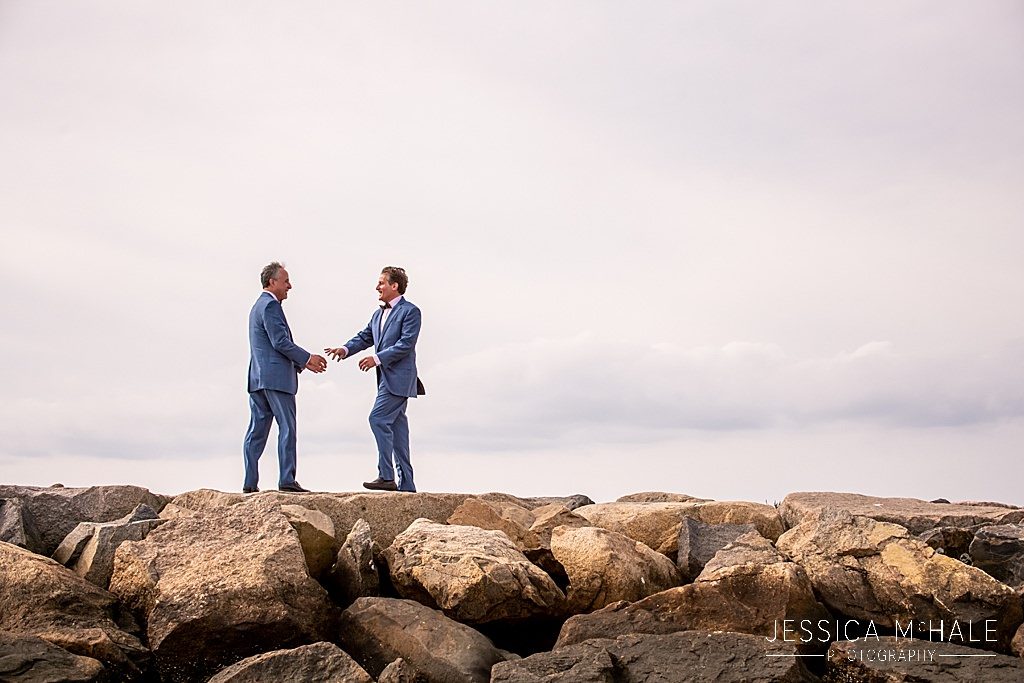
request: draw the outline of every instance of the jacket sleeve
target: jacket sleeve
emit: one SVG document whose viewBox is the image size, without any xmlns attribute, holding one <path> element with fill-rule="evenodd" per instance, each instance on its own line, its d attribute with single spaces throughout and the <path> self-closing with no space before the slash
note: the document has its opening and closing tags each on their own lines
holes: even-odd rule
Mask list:
<svg viewBox="0 0 1024 683">
<path fill-rule="evenodd" d="M 416 306 L 410 306 L 402 321 L 402 328 L 398 341 L 394 344 L 377 352 L 377 356 L 383 366 L 389 366 L 408 355 L 415 347 L 421 327 L 421 312 Z"/>
<path fill-rule="evenodd" d="M 300 371 L 310 359 L 311 354 L 297 345 L 291 340 L 287 324 L 280 303 L 275 301 L 268 304 L 264 312 L 264 325 L 273 348 L 293 362 Z"/>
<path fill-rule="evenodd" d="M 373 316 L 371 316 L 371 320 L 363 330 L 358 333 L 344 345 L 348 352 L 348 357 L 373 346 L 373 336 L 372 332 Z"/>
</svg>

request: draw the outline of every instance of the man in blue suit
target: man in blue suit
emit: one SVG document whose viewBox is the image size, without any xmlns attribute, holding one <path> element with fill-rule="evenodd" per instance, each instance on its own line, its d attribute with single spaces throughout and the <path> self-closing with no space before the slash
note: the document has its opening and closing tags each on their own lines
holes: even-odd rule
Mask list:
<svg viewBox="0 0 1024 683">
<path fill-rule="evenodd" d="M 272 421 L 276 420 L 278 427 L 279 491 L 306 492 L 295 479 L 296 461 L 296 408 L 295 397 L 298 387 L 298 373 L 306 369 L 318 374 L 326 369 L 326 360 L 323 356 L 311 354 L 295 344 L 281 305 L 291 287 L 288 273 L 280 263 L 272 262 L 261 271 L 263 292 L 252 307 L 249 317 L 249 338 L 251 355 L 248 378 L 248 386 L 251 420 L 243 445 L 245 472 L 243 493 L 258 492 L 258 461 L 266 445 Z"/>
<path fill-rule="evenodd" d="M 375 490 L 416 492 L 410 459 L 409 432 L 406 410 L 408 399 L 426 393 L 417 375 L 415 348 L 421 325 L 421 311 L 404 297 L 409 279 L 402 268 L 390 266 L 383 269 L 376 288 L 381 302 L 380 309 L 374 312 L 367 327 L 341 347 L 324 349 L 328 355 L 338 361 L 372 346 L 374 353 L 360 360 L 359 367 L 363 372 L 375 367 L 379 391 L 368 419 L 378 447 L 378 477 L 373 481 L 363 483 L 364 488 Z"/>
</svg>

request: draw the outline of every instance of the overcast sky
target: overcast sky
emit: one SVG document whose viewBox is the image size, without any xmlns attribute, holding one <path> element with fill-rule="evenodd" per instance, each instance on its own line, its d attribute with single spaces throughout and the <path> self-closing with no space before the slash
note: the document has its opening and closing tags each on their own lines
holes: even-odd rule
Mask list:
<svg viewBox="0 0 1024 683">
<path fill-rule="evenodd" d="M 247 319 L 265 262 L 283 260 L 295 286 L 284 306 L 297 343 L 311 351 L 342 344 L 368 322 L 381 266 L 401 265 L 411 274 L 407 297 L 424 311 L 417 359 L 429 396 L 409 402 L 413 458 L 419 490 L 587 495 L 603 501 L 637 490 L 672 490 L 710 498 L 773 502 L 798 489 L 1024 502 L 1024 163 L 1024 6 L 1019 2 L 420 2 L 62 2 L 0 0 L 0 260 L 7 284 L 0 330 L 0 481 L 32 485 L 136 483 L 167 494 L 203 487 L 238 490 L 242 480 L 241 442 L 247 423 Z M 348 361 L 300 378 L 298 480 L 313 490 L 350 491 L 377 474 L 368 419 L 374 380 Z M 262 488 L 277 483 L 274 445 L 262 460 Z"/>
</svg>

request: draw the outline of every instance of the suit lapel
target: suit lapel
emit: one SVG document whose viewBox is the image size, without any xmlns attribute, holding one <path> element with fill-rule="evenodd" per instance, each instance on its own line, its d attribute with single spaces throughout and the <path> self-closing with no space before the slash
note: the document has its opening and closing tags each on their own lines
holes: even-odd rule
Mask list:
<svg viewBox="0 0 1024 683">
<path fill-rule="evenodd" d="M 380 329 L 380 319 L 383 311 L 379 309 L 373 313 L 371 317 L 371 329 L 373 336 L 375 350 L 379 348 L 382 338 L 382 333 Z"/>
</svg>

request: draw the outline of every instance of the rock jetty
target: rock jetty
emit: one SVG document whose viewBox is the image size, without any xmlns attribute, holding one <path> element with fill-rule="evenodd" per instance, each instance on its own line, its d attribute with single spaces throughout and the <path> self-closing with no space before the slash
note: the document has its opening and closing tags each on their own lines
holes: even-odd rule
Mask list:
<svg viewBox="0 0 1024 683">
<path fill-rule="evenodd" d="M 250 495 L 201 490 L 170 497 L 130 485 L 77 488 L 0 485 L 0 682 L 271 682 L 488 683 L 751 681 L 850 683 L 874 681 L 1024 681 L 1024 509 L 1000 503 L 928 501 L 821 492 L 792 493 L 779 505 L 713 500 L 678 492 L 641 492 L 600 504 L 581 494 L 527 499 L 504 493 L 262 493 Z"/>
</svg>

